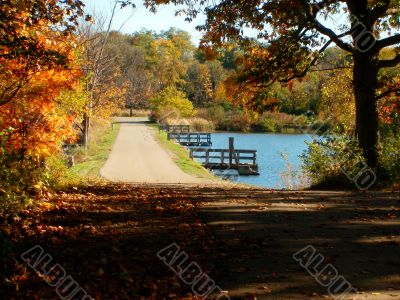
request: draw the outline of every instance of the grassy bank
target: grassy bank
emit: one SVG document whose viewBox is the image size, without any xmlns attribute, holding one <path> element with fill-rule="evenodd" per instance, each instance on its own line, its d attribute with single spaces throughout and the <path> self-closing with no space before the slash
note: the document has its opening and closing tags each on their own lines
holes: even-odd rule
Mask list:
<svg viewBox="0 0 400 300">
<path fill-rule="evenodd" d="M 150 124 L 151 127 L 158 142 L 166 149 L 170 152 L 174 161 L 185 173 L 198 177 L 209 179 L 219 179 L 211 173 L 200 164 L 190 158 L 187 150 L 183 147 L 167 139 L 167 135 L 165 131 L 158 131 L 158 125 L 154 124 Z"/>
<path fill-rule="evenodd" d="M 100 174 L 100 170 L 106 161 L 108 157 L 117 136 L 119 132 L 119 125 L 115 123 L 113 129 L 109 126 L 105 126 L 96 128 L 93 139 L 87 151 L 79 150 L 80 153 L 76 154 L 79 158 L 78 163 L 70 169 L 70 171 L 74 177 L 81 179 L 92 181 L 97 181 L 101 180 Z"/>
</svg>

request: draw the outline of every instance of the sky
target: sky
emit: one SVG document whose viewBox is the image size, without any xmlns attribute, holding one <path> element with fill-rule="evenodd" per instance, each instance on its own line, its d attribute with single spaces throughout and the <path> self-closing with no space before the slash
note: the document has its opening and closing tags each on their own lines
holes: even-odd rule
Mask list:
<svg viewBox="0 0 400 300">
<path fill-rule="evenodd" d="M 202 16 L 199 16 L 190 23 L 184 20 L 184 16 L 175 16 L 176 6 L 172 5 L 159 5 L 156 14 L 152 13 L 143 6 L 143 1 L 135 1 L 138 6 L 134 9 L 131 7 L 126 7 L 123 9 L 118 9 L 111 29 L 119 30 L 122 25 L 121 32 L 126 33 L 133 33 L 142 29 L 152 30 L 158 33 L 161 31 L 165 31 L 172 27 L 189 32 L 192 37 L 193 44 L 197 46 L 201 37 L 201 32 L 197 31 L 195 27 L 204 23 L 206 17 Z M 83 0 L 86 6 L 86 11 L 95 17 L 95 19 L 100 16 L 106 17 L 110 16 L 114 0 Z M 346 14 L 337 14 L 326 20 L 321 19 L 320 21 L 325 25 L 333 29 L 336 33 L 340 33 L 343 30 L 339 30 L 342 24 L 348 22 Z M 251 34 L 251 31 L 247 31 L 250 35 L 255 36 L 255 33 Z"/>
<path fill-rule="evenodd" d="M 126 33 L 131 33 L 145 29 L 156 31 L 156 32 L 165 31 L 172 27 L 187 31 L 191 34 L 193 43 L 197 46 L 202 34 L 195 29 L 196 25 L 202 24 L 205 18 L 199 18 L 190 23 L 184 20 L 184 16 L 175 16 L 175 12 L 177 8 L 173 5 L 163 5 L 158 7 L 156 14 L 150 12 L 143 6 L 142 1 L 136 1 L 140 3 L 134 10 L 130 7 L 126 7 L 122 10 L 118 8 L 113 24 L 112 29 L 117 30 L 123 25 L 121 32 Z M 114 0 L 82 0 L 85 4 L 87 12 L 95 17 L 99 16 L 106 17 L 110 16 Z M 127 19 L 128 21 L 124 24 Z"/>
</svg>

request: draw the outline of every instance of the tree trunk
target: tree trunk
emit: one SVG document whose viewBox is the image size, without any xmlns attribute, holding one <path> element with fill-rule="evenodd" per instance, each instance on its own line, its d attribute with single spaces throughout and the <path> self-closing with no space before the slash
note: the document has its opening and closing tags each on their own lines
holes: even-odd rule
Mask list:
<svg viewBox="0 0 400 300">
<path fill-rule="evenodd" d="M 88 115 L 86 114 L 85 113 L 83 119 L 82 123 L 82 127 L 83 131 L 82 132 L 83 136 L 82 137 L 83 141 L 83 145 L 85 149 L 87 149 L 89 144 L 89 135 L 90 123 L 90 119 Z"/>
<path fill-rule="evenodd" d="M 379 135 L 378 128 L 379 120 L 377 106 L 376 96 L 378 69 L 377 63 L 378 57 L 359 52 L 353 55 L 354 61 L 353 75 L 356 110 L 356 133 L 359 143 L 369 167 L 373 168 L 377 166 L 378 162 L 378 155 Z"/>
</svg>

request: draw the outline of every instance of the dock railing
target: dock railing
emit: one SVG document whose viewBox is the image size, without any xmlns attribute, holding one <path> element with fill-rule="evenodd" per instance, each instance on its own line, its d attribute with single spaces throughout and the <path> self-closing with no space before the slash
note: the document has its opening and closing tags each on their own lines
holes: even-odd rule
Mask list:
<svg viewBox="0 0 400 300">
<path fill-rule="evenodd" d="M 258 168 L 256 161 L 257 155 L 257 150 L 246 150 L 234 149 L 232 152 L 228 149 L 218 149 L 200 148 L 190 149 L 190 157 L 198 159 L 204 167 L 212 169 L 237 169 L 242 166 L 247 165 L 252 166 L 250 167 Z"/>
<path fill-rule="evenodd" d="M 159 126 L 159 130 L 164 130 L 169 133 L 190 133 L 190 125 L 172 125 L 160 124 Z"/>
<path fill-rule="evenodd" d="M 170 131 L 167 135 L 168 140 L 174 140 L 180 144 L 186 146 L 210 146 L 212 145 L 211 138 L 211 134 L 209 133 L 170 133 Z"/>
</svg>

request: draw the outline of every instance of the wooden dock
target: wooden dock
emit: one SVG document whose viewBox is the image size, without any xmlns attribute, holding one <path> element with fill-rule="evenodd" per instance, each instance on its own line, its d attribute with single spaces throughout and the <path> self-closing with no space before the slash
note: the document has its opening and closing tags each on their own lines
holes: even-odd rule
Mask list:
<svg viewBox="0 0 400 300">
<path fill-rule="evenodd" d="M 194 148 L 190 150 L 190 157 L 193 159 L 198 159 L 205 168 L 212 169 L 216 169 L 225 170 L 230 169 L 237 170 L 240 175 L 259 175 L 258 165 L 256 161 L 257 157 L 257 150 L 244 150 L 234 149 L 233 144 L 233 138 L 229 138 L 229 149 L 221 149 L 199 148 Z"/>
<path fill-rule="evenodd" d="M 212 146 L 211 135 L 210 133 L 174 133 L 168 132 L 167 136 L 168 140 L 174 139 L 172 140 L 174 140 L 181 145 L 186 146 L 207 147 Z"/>
<path fill-rule="evenodd" d="M 159 130 L 163 130 L 169 133 L 190 133 L 190 125 L 169 125 L 161 124 L 163 125 L 159 125 Z"/>
</svg>

